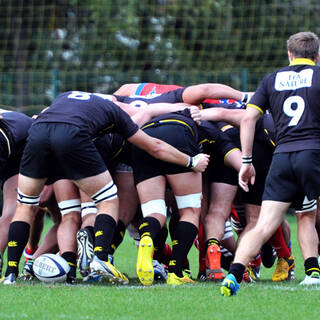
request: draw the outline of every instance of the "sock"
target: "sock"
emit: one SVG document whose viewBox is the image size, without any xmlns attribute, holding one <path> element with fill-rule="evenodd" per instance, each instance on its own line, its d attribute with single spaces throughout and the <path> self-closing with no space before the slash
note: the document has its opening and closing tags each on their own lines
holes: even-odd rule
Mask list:
<svg viewBox="0 0 320 320">
<path fill-rule="evenodd" d="M 221 254 L 221 266 L 224 270 L 229 271 L 229 270 L 234 259 L 234 255 L 227 250 L 223 248 L 222 247 Z"/>
<path fill-rule="evenodd" d="M 113 217 L 110 216 L 106 214 L 100 214 L 96 217 L 94 229 L 95 233 L 95 244 L 94 251 L 96 255 L 100 260 L 107 261 L 108 259 L 108 255 L 110 252 L 110 247 L 113 237 L 116 226 L 116 222 Z"/>
<path fill-rule="evenodd" d="M 28 260 L 32 259 L 33 254 L 35 253 L 38 248 L 38 244 L 35 249 L 32 249 L 34 250 L 28 248 L 28 246 L 27 244 L 24 251 L 25 261 L 24 263 L 27 263 L 28 261 Z"/>
<path fill-rule="evenodd" d="M 76 253 L 69 251 L 62 253 L 61 256 L 63 258 L 67 261 L 71 268 L 72 267 L 76 268 Z"/>
<path fill-rule="evenodd" d="M 149 236 L 154 240 L 157 235 L 160 231 L 161 230 L 161 226 L 159 222 L 156 218 L 150 217 L 147 217 L 143 218 L 139 227 L 139 231 L 140 239 L 141 239 L 145 236 Z"/>
<path fill-rule="evenodd" d="M 206 270 L 206 254 L 204 236 L 203 224 L 201 222 L 198 233 L 199 252 L 199 272 L 202 272 Z"/>
<path fill-rule="evenodd" d="M 179 222 L 180 217 L 176 214 L 175 214 L 171 216 L 169 223 L 169 233 L 171 237 L 172 240 L 174 237 L 175 231 Z"/>
<path fill-rule="evenodd" d="M 287 258 L 291 255 L 289 250 L 286 244 L 283 235 L 282 228 L 283 227 L 279 226 L 275 233 L 274 233 L 269 241 L 268 241 L 275 250 L 276 250 L 278 258 Z"/>
<path fill-rule="evenodd" d="M 220 248 L 220 241 L 218 239 L 214 238 L 212 238 L 208 239 L 205 243 L 205 247 L 207 252 L 208 247 L 211 245 L 215 244 L 219 246 Z"/>
<path fill-rule="evenodd" d="M 245 266 L 243 264 L 237 263 L 235 263 L 231 265 L 229 272 L 229 274 L 233 274 L 235 277 L 238 283 L 241 283 L 243 276 L 243 274 L 245 270 Z"/>
<path fill-rule="evenodd" d="M 306 275 L 310 276 L 312 273 L 316 272 L 320 277 L 320 271 L 318 261 L 316 257 L 310 257 L 306 259 L 304 263 L 305 271 Z"/>
<path fill-rule="evenodd" d="M 30 229 L 30 225 L 28 223 L 21 221 L 15 221 L 10 224 L 8 238 L 8 266 L 6 271 L 5 276 L 7 276 L 13 272 L 18 277 L 18 272 L 19 262 L 24 249 L 28 241 Z"/>
<path fill-rule="evenodd" d="M 190 249 L 198 232 L 198 228 L 193 224 L 185 221 L 182 221 L 178 223 L 172 243 L 173 249 L 171 259 L 169 265 L 168 272 L 174 273 L 179 277 L 183 276 L 182 272 L 184 265 L 185 260 Z"/>
<path fill-rule="evenodd" d="M 114 233 L 114 235 L 111 243 L 110 252 L 112 254 L 114 254 L 115 251 L 123 241 L 126 229 L 126 227 L 124 223 L 120 220 L 119 219 Z"/>
<path fill-rule="evenodd" d="M 154 254 L 153 259 L 158 261 L 161 263 L 163 260 L 164 252 L 164 248 L 168 234 L 168 231 L 165 225 L 164 227 L 162 227 L 160 231 L 154 239 Z"/>
</svg>

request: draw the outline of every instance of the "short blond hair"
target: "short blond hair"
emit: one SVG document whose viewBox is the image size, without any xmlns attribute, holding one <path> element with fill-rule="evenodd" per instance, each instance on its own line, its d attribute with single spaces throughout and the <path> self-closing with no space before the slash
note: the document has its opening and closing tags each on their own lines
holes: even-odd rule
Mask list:
<svg viewBox="0 0 320 320">
<path fill-rule="evenodd" d="M 295 58 L 308 58 L 314 61 L 317 59 L 319 52 L 319 39 L 317 35 L 315 33 L 311 32 L 301 32 L 291 35 L 287 41 L 287 49 L 293 54 Z"/>
</svg>

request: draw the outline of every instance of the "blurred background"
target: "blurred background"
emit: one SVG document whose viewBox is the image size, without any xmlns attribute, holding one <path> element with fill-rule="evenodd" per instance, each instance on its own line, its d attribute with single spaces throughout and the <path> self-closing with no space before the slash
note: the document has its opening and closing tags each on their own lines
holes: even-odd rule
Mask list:
<svg viewBox="0 0 320 320">
<path fill-rule="evenodd" d="M 125 83 L 138 82 L 152 82 L 168 84 L 188 85 L 209 82 L 218 82 L 230 85 L 238 89 L 254 91 L 262 77 L 267 73 L 288 63 L 286 52 L 286 40 L 291 34 L 301 31 L 312 31 L 319 35 L 320 31 L 320 0 L 267 0 L 255 1 L 233 0 L 74 0 L 67 1 L 31 0 L 0 0 L 0 107 L 15 109 L 31 114 L 36 113 L 48 104 L 61 92 L 72 90 L 106 93 L 111 93 Z"/>
</svg>

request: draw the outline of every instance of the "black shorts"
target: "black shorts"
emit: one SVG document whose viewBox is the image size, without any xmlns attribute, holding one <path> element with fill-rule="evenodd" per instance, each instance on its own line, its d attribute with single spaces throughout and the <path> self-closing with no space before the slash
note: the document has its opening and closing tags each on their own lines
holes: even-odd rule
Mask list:
<svg viewBox="0 0 320 320">
<path fill-rule="evenodd" d="M 234 169 L 224 164 L 224 159 L 221 157 L 212 157 L 212 159 L 210 159 L 209 165 L 207 170 L 208 172 L 208 182 L 211 183 L 223 183 L 235 186 L 239 185 L 238 184 L 238 172 Z"/>
<path fill-rule="evenodd" d="M 19 172 L 19 168 L 22 155 L 24 146 L 24 142 L 19 145 L 14 146 L 14 148 L 10 151 L 12 152 L 9 157 L 8 154 L 8 147 L 7 142 L 4 137 L 0 134 L 0 180 L 1 188 L 3 188 L 3 184 L 10 178 L 18 174 Z"/>
<path fill-rule="evenodd" d="M 263 200 L 271 200 L 285 202 L 292 202 L 295 207 L 300 206 L 305 196 L 306 195 L 310 200 L 319 198 L 320 192 L 320 150 L 305 150 L 301 151 L 274 154 L 268 175 L 266 181 L 265 190 L 263 196 Z"/>
<path fill-rule="evenodd" d="M 213 156 L 210 160 L 209 165 L 207 170 L 208 172 L 208 179 L 209 183 L 223 183 L 232 185 L 237 186 L 238 184 L 238 172 L 234 169 L 224 164 L 224 158 L 217 156 Z M 236 128 L 231 128 L 227 130 L 226 129 L 225 134 L 230 138 L 231 138 L 236 147 L 240 149 L 240 141 L 239 130 Z"/>
<path fill-rule="evenodd" d="M 188 168 L 160 160 L 153 157 L 143 150 L 133 146 L 132 149 L 132 162 L 135 185 L 143 181 L 153 177 L 181 173 L 191 171 Z M 195 137 L 187 126 L 180 124 L 176 124 L 174 122 L 157 125 L 153 127 L 147 127 L 144 131 L 149 135 L 164 141 L 181 151 L 191 156 L 197 155 L 200 151 Z"/>
<path fill-rule="evenodd" d="M 78 127 L 73 125 L 61 123 L 38 123 L 30 128 L 26 146 L 21 160 L 20 173 L 31 178 L 48 178 L 49 183 L 62 179 L 76 180 L 96 175 L 105 171 L 106 167 L 90 136 L 85 131 Z"/>
<path fill-rule="evenodd" d="M 263 195 L 264 191 L 266 178 L 271 164 L 274 149 L 265 143 L 258 140 L 254 140 L 253 149 L 252 153 L 253 157 L 253 165 L 256 172 L 255 181 L 254 185 L 249 185 L 249 192 L 242 192 L 242 199 L 244 203 L 256 205 L 261 205 Z"/>
</svg>

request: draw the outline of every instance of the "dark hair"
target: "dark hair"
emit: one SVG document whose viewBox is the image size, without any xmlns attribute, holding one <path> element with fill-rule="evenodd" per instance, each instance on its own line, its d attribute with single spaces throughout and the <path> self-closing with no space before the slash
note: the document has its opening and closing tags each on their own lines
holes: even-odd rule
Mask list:
<svg viewBox="0 0 320 320">
<path fill-rule="evenodd" d="M 319 39 L 317 35 L 312 32 L 301 32 L 291 35 L 287 41 L 287 49 L 293 54 L 295 58 L 308 58 L 314 61 L 315 61 L 318 56 L 319 48 Z"/>
</svg>

